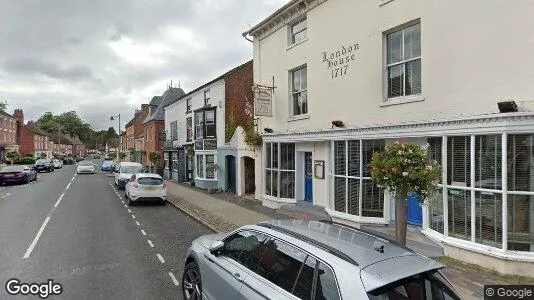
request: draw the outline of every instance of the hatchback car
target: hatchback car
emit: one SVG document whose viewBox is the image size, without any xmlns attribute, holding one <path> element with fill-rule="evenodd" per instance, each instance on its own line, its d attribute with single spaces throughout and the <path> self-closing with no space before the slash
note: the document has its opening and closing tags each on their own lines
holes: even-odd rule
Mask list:
<svg viewBox="0 0 534 300">
<path fill-rule="evenodd" d="M 58 169 L 63 167 L 63 161 L 59 159 L 53 159 L 53 165 L 55 169 Z"/>
<path fill-rule="evenodd" d="M 362 230 L 330 222 L 299 220 L 274 220 L 252 225 L 246 225 L 227 235 L 219 234 L 203 236 L 193 241 L 187 255 L 182 280 L 182 289 L 184 299 L 378 299 L 460 299 L 456 291 L 440 271 L 443 265 L 431 259 L 416 253 L 391 241 Z"/>
<path fill-rule="evenodd" d="M 114 181 L 119 190 L 124 189 L 127 182 L 131 179 L 132 175 L 143 172 L 143 167 L 140 163 L 134 162 L 121 162 L 115 166 L 114 170 Z"/>
<path fill-rule="evenodd" d="M 95 166 L 93 162 L 91 161 L 83 160 L 85 161 L 80 161 L 77 165 L 77 174 L 87 173 L 90 174 L 95 174 Z"/>
<path fill-rule="evenodd" d="M 20 183 L 29 183 L 37 179 L 37 172 L 33 169 L 28 166 L 20 165 L 15 166 L 7 166 L 0 170 L 0 184 L 13 183 L 13 182 Z"/>
<path fill-rule="evenodd" d="M 147 173 L 137 173 L 132 176 L 125 186 L 125 196 L 128 200 L 127 201 L 127 205 L 130 206 L 137 202 L 144 201 L 159 202 L 157 203 L 166 204 L 167 194 L 166 185 L 164 181 L 161 176 L 157 174 Z"/>
<path fill-rule="evenodd" d="M 100 169 L 102 170 L 100 171 L 113 171 L 113 170 L 115 167 L 115 163 L 111 160 L 105 160 L 102 164 Z"/>
</svg>

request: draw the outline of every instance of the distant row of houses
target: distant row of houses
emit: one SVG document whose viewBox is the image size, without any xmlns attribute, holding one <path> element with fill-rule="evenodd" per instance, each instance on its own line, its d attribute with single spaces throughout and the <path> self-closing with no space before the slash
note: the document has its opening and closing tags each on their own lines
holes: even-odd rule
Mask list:
<svg viewBox="0 0 534 300">
<path fill-rule="evenodd" d="M 61 156 L 85 156 L 87 152 L 86 146 L 78 137 L 65 134 L 50 134 L 43 131 L 32 121 L 24 122 L 24 114 L 22 109 L 15 109 L 13 116 L 4 111 L 0 111 L 0 163 L 5 163 L 5 154 L 13 150 L 23 156 L 44 157 L 49 158 Z"/>
</svg>

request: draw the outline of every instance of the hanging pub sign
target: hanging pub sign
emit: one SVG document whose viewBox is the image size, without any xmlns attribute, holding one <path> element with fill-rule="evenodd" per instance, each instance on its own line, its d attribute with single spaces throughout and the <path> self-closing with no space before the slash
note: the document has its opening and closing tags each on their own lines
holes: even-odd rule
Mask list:
<svg viewBox="0 0 534 300">
<path fill-rule="evenodd" d="M 161 131 L 159 135 L 160 142 L 161 141 L 165 141 L 166 139 L 166 133 L 165 131 Z"/>
<path fill-rule="evenodd" d="M 255 116 L 261 116 L 272 117 L 272 89 L 268 87 L 258 86 L 254 86 L 254 110 Z"/>
</svg>

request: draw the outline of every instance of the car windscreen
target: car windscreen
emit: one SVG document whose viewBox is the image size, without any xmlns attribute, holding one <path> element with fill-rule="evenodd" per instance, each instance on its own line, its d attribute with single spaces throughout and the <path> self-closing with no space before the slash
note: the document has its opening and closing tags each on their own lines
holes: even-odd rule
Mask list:
<svg viewBox="0 0 534 300">
<path fill-rule="evenodd" d="M 120 172 L 126 174 L 133 174 L 142 172 L 143 168 L 140 166 L 121 166 L 120 168 Z"/>
<path fill-rule="evenodd" d="M 113 161 L 105 161 L 104 160 L 103 165 L 113 165 Z"/>
<path fill-rule="evenodd" d="M 92 166 L 93 164 L 92 162 L 88 161 L 81 161 L 80 163 L 79 161 L 79 166 Z"/>
<path fill-rule="evenodd" d="M 374 300 L 402 299 L 419 300 L 433 299 L 460 300 L 460 297 L 455 293 L 453 288 L 448 282 L 438 271 L 423 273 L 408 277 L 379 288 L 368 293 L 369 299 Z"/>
<path fill-rule="evenodd" d="M 24 170 L 24 166 L 7 166 L 0 171 L 2 172 L 22 172 Z"/>
<path fill-rule="evenodd" d="M 137 179 L 137 182 L 142 185 L 161 185 L 163 184 L 163 180 L 159 178 L 153 177 L 143 177 Z"/>
<path fill-rule="evenodd" d="M 43 164 L 48 163 L 51 161 L 47 159 L 39 159 L 34 163 L 39 164 Z"/>
</svg>

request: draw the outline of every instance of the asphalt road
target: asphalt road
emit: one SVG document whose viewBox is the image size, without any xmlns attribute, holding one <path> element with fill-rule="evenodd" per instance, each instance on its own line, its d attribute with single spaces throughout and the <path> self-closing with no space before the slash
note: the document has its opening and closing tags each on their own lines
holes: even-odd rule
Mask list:
<svg viewBox="0 0 534 300">
<path fill-rule="evenodd" d="M 201 235 L 211 233 L 208 229 L 169 205 L 139 205 L 126 208 L 122 191 L 115 191 L 111 178 L 101 173 L 90 175 L 75 175 L 75 166 L 66 166 L 51 173 L 40 173 L 37 181 L 26 185 L 0 187 L 0 299 L 26 299 L 30 297 L 15 297 L 7 294 L 5 284 L 11 277 L 27 283 L 46 282 L 49 278 L 62 285 L 63 293 L 49 299 L 181 299 L 181 289 L 179 285 L 184 263 L 184 255 L 192 240 Z"/>
</svg>

